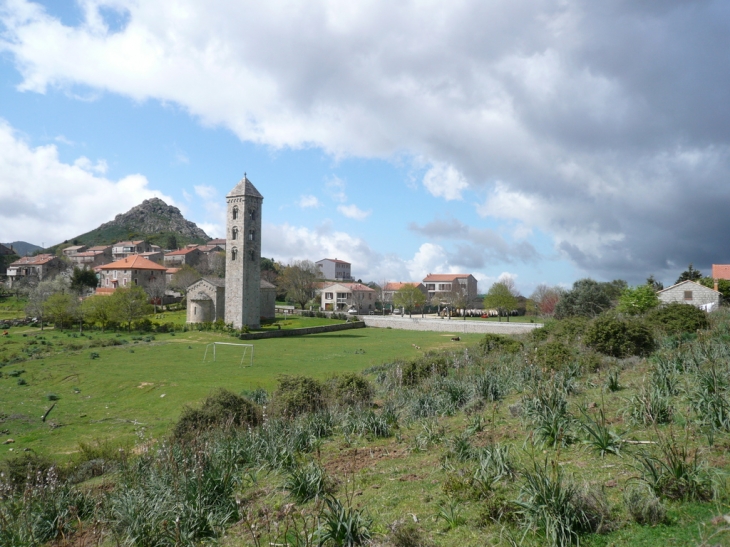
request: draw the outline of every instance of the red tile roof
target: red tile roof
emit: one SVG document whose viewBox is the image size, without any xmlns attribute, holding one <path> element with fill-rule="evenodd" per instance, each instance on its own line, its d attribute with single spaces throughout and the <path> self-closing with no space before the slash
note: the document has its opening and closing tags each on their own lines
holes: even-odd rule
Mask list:
<svg viewBox="0 0 730 547">
<path fill-rule="evenodd" d="M 326 258 L 319 261 L 317 262 L 322 262 L 326 260 L 336 263 L 352 265 L 350 263 L 342 260 L 336 259 L 332 259 Z"/>
<path fill-rule="evenodd" d="M 98 295 L 110 296 L 116 289 L 115 288 L 111 288 L 97 287 L 96 290 L 95 294 Z"/>
<path fill-rule="evenodd" d="M 347 287 L 352 291 L 365 292 L 375 292 L 373 289 L 365 285 L 358 283 L 334 283 Z"/>
<path fill-rule="evenodd" d="M 196 247 L 192 248 L 188 248 L 180 249 L 165 254 L 165 256 L 172 256 L 185 255 L 194 251 L 198 250 L 200 250 Z"/>
<path fill-rule="evenodd" d="M 22 258 L 10 264 L 10 266 L 35 265 L 45 264 L 51 261 L 56 258 L 55 255 L 49 254 L 38 254 L 40 255 L 23 257 Z"/>
<path fill-rule="evenodd" d="M 453 281 L 457 279 L 467 278 L 472 274 L 430 274 L 424 278 L 423 282 L 434 282 Z"/>
<path fill-rule="evenodd" d="M 418 285 L 421 285 L 421 282 L 390 282 L 385 285 L 383 290 L 388 291 L 396 291 L 400 289 L 405 286 L 411 286 L 418 287 Z"/>
<path fill-rule="evenodd" d="M 127 270 L 132 269 L 143 270 L 166 271 L 167 268 L 151 261 L 139 255 L 133 255 L 100 267 L 101 270 Z"/>
<path fill-rule="evenodd" d="M 719 279 L 730 280 L 730 265 L 720 265 L 712 264 L 712 278 Z"/>
</svg>

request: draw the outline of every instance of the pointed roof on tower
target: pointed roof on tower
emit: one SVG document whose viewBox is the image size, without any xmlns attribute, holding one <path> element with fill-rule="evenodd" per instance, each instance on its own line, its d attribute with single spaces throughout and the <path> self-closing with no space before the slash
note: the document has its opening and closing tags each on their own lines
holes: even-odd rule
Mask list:
<svg viewBox="0 0 730 547">
<path fill-rule="evenodd" d="M 247 196 L 255 197 L 263 200 L 263 197 L 247 177 L 245 173 L 243 179 L 230 191 L 226 197 Z"/>
</svg>

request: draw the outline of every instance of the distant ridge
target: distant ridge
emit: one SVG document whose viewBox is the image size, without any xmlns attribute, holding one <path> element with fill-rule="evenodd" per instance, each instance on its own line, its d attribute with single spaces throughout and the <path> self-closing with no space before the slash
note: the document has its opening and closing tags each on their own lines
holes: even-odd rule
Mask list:
<svg viewBox="0 0 730 547">
<path fill-rule="evenodd" d="M 134 207 L 127 212 L 116 216 L 114 220 L 103 224 L 97 228 L 88 232 L 58 244 L 50 249 L 55 251 L 59 247 L 64 247 L 70 244 L 83 245 L 100 245 L 111 244 L 125 240 L 145 240 L 167 248 L 167 244 L 173 236 L 178 247 L 191 243 L 205 243 L 211 239 L 205 232 L 194 223 L 185 219 L 178 208 L 167 204 L 159 198 L 151 198 Z"/>
<path fill-rule="evenodd" d="M 7 247 L 12 247 L 15 251 L 17 255 L 22 256 L 33 254 L 37 250 L 41 250 L 42 247 L 23 241 L 16 241 L 9 243 L 1 243 Z"/>
</svg>

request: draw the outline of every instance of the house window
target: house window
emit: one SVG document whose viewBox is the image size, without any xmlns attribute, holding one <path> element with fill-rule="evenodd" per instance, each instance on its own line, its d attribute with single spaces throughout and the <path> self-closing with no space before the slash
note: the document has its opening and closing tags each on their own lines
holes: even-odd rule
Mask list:
<svg viewBox="0 0 730 547">
<path fill-rule="evenodd" d="M 232 232 L 232 236 L 231 234 L 232 240 L 237 240 L 238 233 L 238 229 L 237 227 L 233 227 Z"/>
<path fill-rule="evenodd" d="M 138 285 L 138 279 L 136 278 L 134 278 L 134 285 Z"/>
<path fill-rule="evenodd" d="M 109 285 L 109 279 L 107 278 L 106 277 L 105 282 L 106 287 L 110 286 Z"/>
<path fill-rule="evenodd" d="M 234 246 L 231 251 L 231 261 L 235 261 L 237 257 L 237 250 Z"/>
<path fill-rule="evenodd" d="M 329 293 L 325 293 L 325 299 L 328 300 L 332 300 L 333 298 L 333 293 L 331 292 L 327 292 Z"/>
<path fill-rule="evenodd" d="M 234 220 L 238 219 L 238 217 L 239 211 L 238 206 L 234 206 L 232 212 L 232 219 Z"/>
<path fill-rule="evenodd" d="M 114 270 L 113 273 L 113 279 L 115 279 L 115 281 L 118 277 L 118 271 Z"/>
<path fill-rule="evenodd" d="M 126 286 L 127 285 L 127 281 L 128 281 L 126 277 L 123 280 L 123 286 Z"/>
<path fill-rule="evenodd" d="M 693 291 L 684 291 L 684 300 L 693 300 Z"/>
</svg>

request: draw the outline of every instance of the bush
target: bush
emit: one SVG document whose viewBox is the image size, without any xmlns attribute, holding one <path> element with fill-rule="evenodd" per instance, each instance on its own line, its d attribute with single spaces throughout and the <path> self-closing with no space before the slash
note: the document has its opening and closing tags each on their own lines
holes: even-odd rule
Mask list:
<svg viewBox="0 0 730 547">
<path fill-rule="evenodd" d="M 408 522 L 396 521 L 391 527 L 391 532 L 389 536 L 390 542 L 394 547 L 425 547 L 433 544 L 425 537 L 421 528 L 415 522 Z"/>
<path fill-rule="evenodd" d="M 279 384 L 277 390 L 274 394 L 274 400 L 276 409 L 280 415 L 290 418 L 306 413 L 313 413 L 326 407 L 325 386 L 319 381 L 309 377 L 282 375 L 278 379 Z"/>
<path fill-rule="evenodd" d="M 409 361 L 403 365 L 402 372 L 402 381 L 404 386 L 414 386 L 418 384 L 423 380 L 433 375 L 446 376 L 448 367 L 445 356 L 427 355 L 420 359 Z"/>
<path fill-rule="evenodd" d="M 510 337 L 502 335 L 487 333 L 478 344 L 484 355 L 486 355 L 492 352 L 502 352 L 512 354 L 519 352 L 523 347 L 522 343 Z"/>
<path fill-rule="evenodd" d="M 215 427 L 225 427 L 258 426 L 262 420 L 262 414 L 260 408 L 249 400 L 224 389 L 219 389 L 207 398 L 200 409 L 186 407 L 174 428 L 174 437 L 183 438 L 195 432 Z"/>
<path fill-rule="evenodd" d="M 655 346 L 654 340 L 649 329 L 638 320 L 623 320 L 611 315 L 604 315 L 591 322 L 585 332 L 584 341 L 587 346 L 603 354 L 619 358 L 627 357 L 632 355 L 643 356 L 652 352 Z"/>
<path fill-rule="evenodd" d="M 548 368 L 554 370 L 559 370 L 565 367 L 573 361 L 574 357 L 569 347 L 562 342 L 558 341 L 552 341 L 537 347 L 535 351 L 535 360 L 537 365 L 543 368 Z"/>
<path fill-rule="evenodd" d="M 706 313 L 693 305 L 678 303 L 671 303 L 651 311 L 646 317 L 648 322 L 660 328 L 670 334 L 694 333 L 698 330 L 709 328 L 709 322 Z"/>
<path fill-rule="evenodd" d="M 641 525 L 652 525 L 652 526 L 666 522 L 666 508 L 659 498 L 656 497 L 649 489 L 635 487 L 626 491 L 624 495 L 624 501 L 629 514 L 635 522 Z"/>
<path fill-rule="evenodd" d="M 362 374 L 352 373 L 346 373 L 334 379 L 334 394 L 340 404 L 348 406 L 370 405 L 374 394 L 374 390 L 371 384 Z"/>
</svg>

